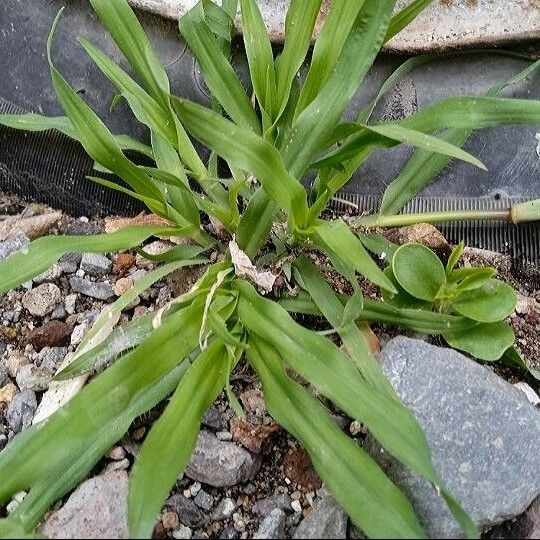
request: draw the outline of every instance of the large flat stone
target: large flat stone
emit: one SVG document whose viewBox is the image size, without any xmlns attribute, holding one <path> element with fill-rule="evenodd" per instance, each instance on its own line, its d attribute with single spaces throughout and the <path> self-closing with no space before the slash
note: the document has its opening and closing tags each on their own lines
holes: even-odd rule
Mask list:
<svg viewBox="0 0 540 540">
<path fill-rule="evenodd" d="M 496 524 L 523 512 L 540 492 L 540 468 L 538 464 L 538 449 L 540 445 L 540 412 L 529 404 L 525 394 L 496 375 L 489 369 L 450 349 L 433 346 L 425 342 L 399 337 L 392 340 L 383 350 L 380 357 L 382 368 L 397 392 L 413 412 L 426 434 L 435 465 L 449 489 L 468 511 L 480 528 Z M 368 449 L 410 498 L 430 537 L 456 537 L 462 535 L 461 530 L 435 489 L 422 479 L 397 463 L 369 437 L 366 443 Z"/>
</svg>

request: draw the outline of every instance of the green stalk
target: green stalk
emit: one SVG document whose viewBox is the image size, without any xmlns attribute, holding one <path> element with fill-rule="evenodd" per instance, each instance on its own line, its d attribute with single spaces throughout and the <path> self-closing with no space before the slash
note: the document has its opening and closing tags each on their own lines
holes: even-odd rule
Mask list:
<svg viewBox="0 0 540 540">
<path fill-rule="evenodd" d="M 540 199 L 517 204 L 505 209 L 487 210 L 462 210 L 438 212 L 417 213 L 393 215 L 386 215 L 376 214 L 362 217 L 352 222 L 352 228 L 377 228 L 396 227 L 412 225 L 420 223 L 437 223 L 459 221 L 505 221 L 513 223 L 527 222 L 540 220 Z"/>
</svg>

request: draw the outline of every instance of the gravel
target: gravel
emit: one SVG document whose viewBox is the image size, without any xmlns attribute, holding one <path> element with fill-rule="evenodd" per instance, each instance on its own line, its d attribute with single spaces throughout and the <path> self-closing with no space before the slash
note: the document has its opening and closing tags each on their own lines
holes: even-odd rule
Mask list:
<svg viewBox="0 0 540 540">
<path fill-rule="evenodd" d="M 287 494 L 278 494 L 267 498 L 262 499 L 258 501 L 254 504 L 252 508 L 252 512 L 262 517 L 268 517 L 273 510 L 278 509 L 290 512 L 291 510 L 291 497 Z"/>
<path fill-rule="evenodd" d="M 293 539 L 346 539 L 348 519 L 344 512 L 331 495 L 323 492 L 322 498 L 318 500 L 314 506 L 312 511 L 299 525 L 293 535 Z"/>
<path fill-rule="evenodd" d="M 19 232 L 12 237 L 4 241 L 0 242 L 0 261 L 6 259 L 7 257 L 28 247 L 30 243 L 30 239 L 23 233 Z"/>
<path fill-rule="evenodd" d="M 166 501 L 166 505 L 177 513 L 181 522 L 188 527 L 195 528 L 202 526 L 207 522 L 209 518 L 206 513 L 197 506 L 192 499 L 190 499 L 181 494 L 175 494 Z"/>
</svg>

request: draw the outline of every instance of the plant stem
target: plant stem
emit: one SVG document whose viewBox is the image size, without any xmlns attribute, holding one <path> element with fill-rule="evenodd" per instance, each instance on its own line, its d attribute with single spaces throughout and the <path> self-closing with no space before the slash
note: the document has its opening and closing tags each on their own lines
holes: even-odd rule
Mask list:
<svg viewBox="0 0 540 540">
<path fill-rule="evenodd" d="M 506 209 L 488 210 L 463 210 L 439 212 L 416 213 L 393 215 L 386 215 L 376 214 L 359 218 L 352 223 L 353 228 L 399 227 L 421 223 L 439 223 L 443 222 L 480 220 L 493 221 L 505 221 L 516 223 L 540 220 L 540 199 L 518 204 Z"/>
</svg>

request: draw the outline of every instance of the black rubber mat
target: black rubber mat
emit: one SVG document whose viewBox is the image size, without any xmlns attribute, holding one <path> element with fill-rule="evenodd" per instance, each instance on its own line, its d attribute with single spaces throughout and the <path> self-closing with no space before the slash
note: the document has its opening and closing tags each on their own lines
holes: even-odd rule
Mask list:
<svg viewBox="0 0 540 540">
<path fill-rule="evenodd" d="M 56 133 L 26 134 L 0 127 L 0 188 L 51 204 L 77 215 L 117 213 L 131 214 L 141 209 L 138 204 L 117 193 L 105 190 L 84 178 L 91 172 L 92 163 L 77 144 Z M 471 208 L 505 204 L 510 199 L 540 198 L 540 157 L 537 152 L 539 125 L 497 128 L 475 133 L 466 147 L 490 168 L 487 173 L 460 162 L 453 163 L 411 205 L 411 209 L 437 210 L 444 207 Z M 62 114 L 51 86 L 45 51 L 45 43 L 53 18 L 64 2 L 57 0 L 3 0 L 0 4 L 0 49 L 2 53 L 3 75 L 0 79 L 0 112 L 33 111 L 51 115 Z M 86 0 L 69 0 L 56 34 L 53 52 L 57 64 L 72 84 L 114 132 L 131 134 L 142 140 L 149 138 L 146 129 L 138 124 L 124 104 L 110 111 L 114 90 L 76 42 L 77 35 L 88 38 L 126 67 L 121 55 L 99 24 Z M 450 95 L 477 95 L 525 67 L 527 62 L 486 53 L 444 58 L 419 68 L 405 78 L 381 104 L 376 114 L 385 118 L 396 118 Z M 207 100 L 204 84 L 193 58 L 180 39 L 176 24 L 142 12 L 140 17 L 170 76 L 173 92 L 200 102 Z M 511 252 L 517 257 L 526 256 L 538 260 L 540 248 L 537 226 L 518 227 L 496 224 L 456 224 L 448 227 L 446 231 L 452 241 L 464 239 L 471 244 Z M 402 146 L 379 152 L 358 171 L 343 196 L 355 201 L 362 210 L 373 210 L 386 185 L 394 178 L 412 151 L 408 147 Z M 376 94 L 381 82 L 406 58 L 386 56 L 379 58 L 351 107 L 350 116 Z M 540 99 L 540 72 L 531 79 L 511 88 L 505 95 Z M 246 62 L 238 41 L 233 61 L 242 78 L 246 79 Z"/>
</svg>

